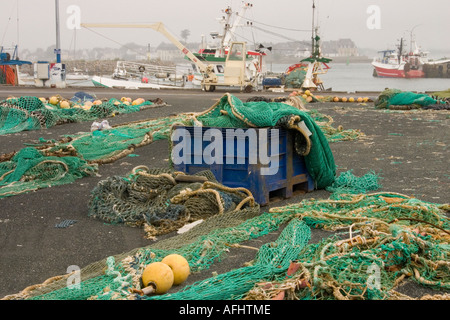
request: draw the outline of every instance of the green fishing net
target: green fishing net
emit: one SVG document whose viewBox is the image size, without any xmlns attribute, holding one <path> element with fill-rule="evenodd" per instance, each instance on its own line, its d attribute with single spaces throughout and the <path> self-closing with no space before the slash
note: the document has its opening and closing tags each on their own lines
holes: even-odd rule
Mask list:
<svg viewBox="0 0 450 320">
<path fill-rule="evenodd" d="M 306 76 L 307 71 L 304 67 L 302 68 L 297 68 L 292 71 L 286 75 L 284 79 L 284 83 L 286 88 L 301 88 L 302 85 Z"/>
<path fill-rule="evenodd" d="M 84 109 L 80 107 L 64 108 L 41 101 L 38 97 L 25 96 L 18 98 L 11 98 L 6 100 L 0 101 L 0 135 L 19 132 L 26 130 L 35 130 L 49 128 L 61 123 L 74 122 L 90 121 L 112 116 L 123 113 L 130 113 L 139 111 L 154 105 L 151 101 L 145 101 L 138 105 L 129 104 L 114 98 L 110 99 L 99 104 L 95 104 L 89 109 Z"/>
<path fill-rule="evenodd" d="M 307 199 L 297 203 L 271 209 L 259 215 L 245 211 L 211 217 L 201 224 L 184 233 L 143 248 L 136 249 L 124 254 L 108 257 L 81 270 L 82 282 L 77 290 L 67 285 L 69 275 L 55 278 L 41 285 L 31 287 L 7 299 L 62 300 L 171 299 L 182 300 L 285 299 L 329 300 L 412 299 L 399 291 L 398 287 L 405 279 L 410 279 L 423 286 L 439 290 L 444 294 L 450 289 L 450 275 L 447 268 L 450 251 L 448 232 L 449 223 L 445 213 L 449 206 L 426 202 L 398 193 L 381 192 L 368 194 L 339 194 L 323 200 Z M 132 289 L 141 289 L 140 277 L 147 264 L 162 260 L 167 254 L 178 253 L 187 259 L 193 272 L 207 269 L 215 262 L 225 258 L 227 248 L 249 239 L 255 239 L 279 228 L 287 223 L 277 240 L 261 246 L 253 260 L 243 267 L 207 278 L 163 295 L 141 296 Z M 311 242 L 312 228 L 330 230 L 330 235 L 316 242 Z"/>
<path fill-rule="evenodd" d="M 90 164 L 78 157 L 67 156 L 63 157 L 54 156 L 49 153 L 42 152 L 32 147 L 28 147 L 21 150 L 15 154 L 7 161 L 0 162 L 0 199 L 5 197 L 39 189 L 51 185 L 60 185 L 74 182 L 76 179 L 95 174 L 99 167 L 95 164 Z"/>
<path fill-rule="evenodd" d="M 387 89 L 380 93 L 380 94 L 374 103 L 376 108 L 384 109 L 388 109 L 392 106 L 415 105 L 419 107 L 437 104 L 439 101 L 426 94 L 421 94 L 408 91 L 409 92 L 404 92 L 400 90 L 396 89 Z"/>
<path fill-rule="evenodd" d="M 115 224 L 122 223 L 132 226 L 145 226 L 146 238 L 154 238 L 158 235 L 169 233 L 189 223 L 221 214 L 225 214 L 250 207 L 258 210 L 259 206 L 255 202 L 251 193 L 243 188 L 229 188 L 219 184 L 211 171 L 202 171 L 190 176 L 180 172 L 174 172 L 169 169 L 150 169 L 144 166 L 136 167 L 127 177 L 114 176 L 102 181 L 92 190 L 90 199 L 88 216 Z"/>
</svg>

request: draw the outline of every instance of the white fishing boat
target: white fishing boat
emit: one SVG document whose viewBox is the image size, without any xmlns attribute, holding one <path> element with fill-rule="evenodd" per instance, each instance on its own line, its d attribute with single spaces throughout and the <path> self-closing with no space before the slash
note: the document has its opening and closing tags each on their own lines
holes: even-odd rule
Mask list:
<svg viewBox="0 0 450 320">
<path fill-rule="evenodd" d="M 241 22 L 248 10 L 254 6 L 250 3 L 246 2 L 242 2 L 241 9 L 235 13 L 230 6 L 223 10 L 224 16 L 218 19 L 223 29 L 222 35 L 217 32 L 209 32 L 212 38 L 212 42 L 205 44 L 198 52 L 193 54 L 200 60 L 206 62 L 214 67 L 214 71 L 218 77 L 220 83 L 224 81 L 224 68 L 231 42 L 236 40 L 236 29 L 241 26 Z M 257 83 L 262 84 L 262 76 L 265 71 L 263 57 L 267 54 L 260 50 L 246 50 L 246 59 L 245 72 L 247 77 L 252 78 L 258 77 Z M 199 85 L 203 79 L 203 75 L 195 64 L 192 64 L 193 74 L 193 85 Z M 260 49 L 264 47 L 260 44 Z"/>
<path fill-rule="evenodd" d="M 112 76 L 92 76 L 92 81 L 95 86 L 110 87 L 133 88 L 204 88 L 205 80 L 205 74 L 214 74 L 214 85 L 207 85 L 208 90 L 214 90 L 216 86 L 228 86 L 232 85 L 229 80 L 233 77 L 226 76 L 226 62 L 229 51 L 234 41 L 233 33 L 245 11 L 253 5 L 245 2 L 241 11 L 236 14 L 236 18 L 233 23 L 229 24 L 233 12 L 230 7 L 224 11 L 228 17 L 222 21 L 225 25 L 223 34 L 214 37 L 222 39 L 220 45 L 201 49 L 196 53 L 192 53 L 170 34 L 166 31 L 161 23 L 150 25 L 90 24 L 81 24 L 85 27 L 114 27 L 129 28 L 133 27 L 150 28 L 162 33 L 184 53 L 186 58 L 192 63 L 188 68 L 170 67 L 134 62 L 118 61 Z M 239 64 L 239 68 L 242 68 L 242 74 L 239 81 L 239 86 L 243 87 L 257 89 L 262 80 L 261 74 L 262 68 L 262 57 L 266 54 L 256 51 L 245 50 L 244 64 Z M 208 71 L 204 68 L 207 63 Z"/>
<path fill-rule="evenodd" d="M 121 88 L 131 89 L 148 88 L 154 89 L 175 88 L 185 88 L 189 87 L 188 80 L 188 72 L 185 68 L 169 66 L 165 66 L 126 61 L 118 61 L 112 76 L 93 76 L 92 79 L 93 84 L 98 87 Z"/>
</svg>

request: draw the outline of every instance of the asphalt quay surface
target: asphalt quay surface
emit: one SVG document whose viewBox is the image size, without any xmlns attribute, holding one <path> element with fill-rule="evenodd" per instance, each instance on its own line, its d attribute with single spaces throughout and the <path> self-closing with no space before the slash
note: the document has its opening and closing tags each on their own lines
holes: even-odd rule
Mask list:
<svg viewBox="0 0 450 320">
<path fill-rule="evenodd" d="M 163 140 L 135 150 L 136 157 L 127 157 L 99 167 L 99 175 L 80 179 L 71 184 L 42 189 L 37 191 L 0 199 L 0 287 L 0 297 L 17 293 L 30 285 L 39 284 L 52 277 L 65 274 L 70 266 L 77 266 L 81 268 L 110 256 L 127 252 L 133 249 L 150 245 L 155 242 L 144 238 L 144 230 L 120 225 L 111 225 L 87 217 L 89 196 L 91 191 L 99 181 L 113 175 L 126 176 L 136 166 L 145 165 L 151 168 L 168 168 L 168 142 Z M 356 175 L 362 175 L 372 170 L 381 176 L 382 191 L 400 193 L 416 197 L 421 200 L 439 203 L 450 203 L 449 148 L 449 135 L 450 120 L 448 111 L 388 111 L 375 109 L 372 102 L 366 104 L 329 102 L 306 104 L 307 109 L 314 109 L 333 118 L 333 126 L 342 125 L 344 129 L 358 129 L 364 133 L 365 137 L 356 141 L 343 141 L 330 143 L 339 173 L 350 170 Z M 84 91 L 100 98 L 141 97 L 148 100 L 162 99 L 167 105 L 135 113 L 119 115 L 106 119 L 113 125 L 189 112 L 200 112 L 209 108 L 228 91 L 245 102 L 249 97 L 260 96 L 269 98 L 286 97 L 288 93 L 261 92 L 243 93 L 236 91 L 218 90 L 214 92 L 167 90 L 129 90 L 94 88 L 68 88 L 64 89 L 42 88 L 0 87 L 0 100 L 10 96 L 30 96 L 47 97 L 57 94 L 70 99 L 76 91 Z M 64 135 L 89 131 L 91 122 L 61 124 L 45 130 L 29 131 L 0 136 L 0 154 L 18 151 L 28 142 L 33 142 L 41 138 L 58 140 Z M 213 272 L 221 273 L 240 267 L 255 257 L 255 250 L 231 248 L 227 257 L 207 270 L 190 275 L 184 286 L 212 276 Z M 268 206 L 260 208 L 262 213 L 272 207 L 298 202 L 306 198 L 326 199 L 330 194 L 322 189 L 307 193 L 298 193 L 288 199 L 274 199 Z M 399 291 L 414 297 L 436 292 L 408 281 Z M 273 232 L 264 237 L 244 243 L 256 247 L 276 239 L 280 232 Z M 313 229 L 311 242 L 317 242 L 331 233 Z M 67 219 L 78 221 L 68 228 L 55 228 L 55 224 Z M 170 234 L 157 239 L 163 239 L 174 235 Z M 375 99 L 377 93 L 370 96 Z"/>
</svg>

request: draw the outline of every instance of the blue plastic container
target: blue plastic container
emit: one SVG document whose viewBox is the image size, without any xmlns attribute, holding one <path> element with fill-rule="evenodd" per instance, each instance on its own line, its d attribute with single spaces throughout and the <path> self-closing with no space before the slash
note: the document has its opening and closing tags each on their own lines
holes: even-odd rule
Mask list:
<svg viewBox="0 0 450 320">
<path fill-rule="evenodd" d="M 262 84 L 264 88 L 275 87 L 280 87 L 282 84 L 282 82 L 280 78 L 276 78 L 274 77 L 272 78 L 264 78 L 262 82 Z"/>
<path fill-rule="evenodd" d="M 303 157 L 296 154 L 294 150 L 292 132 L 281 128 L 258 128 L 242 129 L 202 127 L 175 126 L 176 135 L 172 135 L 172 160 L 175 170 L 190 174 L 205 170 L 211 170 L 218 181 L 224 185 L 233 188 L 242 187 L 249 190 L 260 205 L 267 205 L 271 197 L 275 195 L 287 198 L 292 196 L 294 189 L 301 189 L 307 192 L 314 190 L 314 182 L 307 171 Z"/>
</svg>

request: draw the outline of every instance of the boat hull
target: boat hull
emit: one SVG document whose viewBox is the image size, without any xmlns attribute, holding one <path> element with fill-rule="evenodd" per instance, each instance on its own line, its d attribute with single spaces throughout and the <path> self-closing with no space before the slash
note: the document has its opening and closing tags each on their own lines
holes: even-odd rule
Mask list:
<svg viewBox="0 0 450 320">
<path fill-rule="evenodd" d="M 169 88 L 172 89 L 181 88 L 183 87 L 177 86 L 164 85 L 158 84 L 141 82 L 129 80 L 114 79 L 106 77 L 94 76 L 92 79 L 92 83 L 97 87 L 117 88 L 134 89 L 165 89 Z"/>
<path fill-rule="evenodd" d="M 392 78 L 425 78 L 425 73 L 421 70 L 410 70 L 406 72 L 404 69 L 405 64 L 399 65 L 392 65 L 373 62 L 372 64 L 375 70 L 377 77 Z"/>
</svg>

